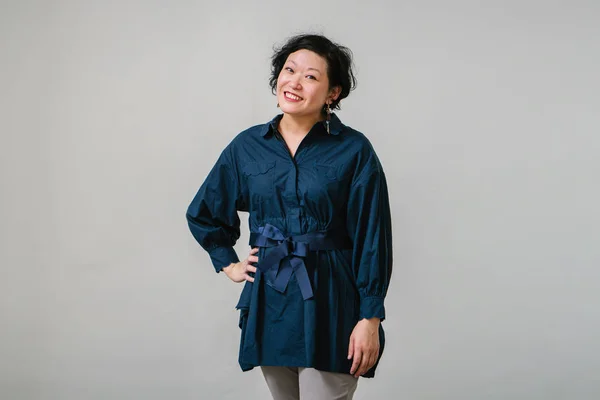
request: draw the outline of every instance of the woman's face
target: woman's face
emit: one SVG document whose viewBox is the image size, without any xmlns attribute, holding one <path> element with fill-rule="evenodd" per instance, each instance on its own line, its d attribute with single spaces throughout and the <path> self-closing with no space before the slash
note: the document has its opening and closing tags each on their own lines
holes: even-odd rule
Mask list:
<svg viewBox="0 0 600 400">
<path fill-rule="evenodd" d="M 301 49 L 289 55 L 279 75 L 277 83 L 277 97 L 280 108 L 284 113 L 299 117 L 310 116 L 320 117 L 324 104 L 337 98 L 339 91 L 337 87 L 330 91 L 327 70 L 327 64 L 324 58 L 309 50 Z"/>
</svg>

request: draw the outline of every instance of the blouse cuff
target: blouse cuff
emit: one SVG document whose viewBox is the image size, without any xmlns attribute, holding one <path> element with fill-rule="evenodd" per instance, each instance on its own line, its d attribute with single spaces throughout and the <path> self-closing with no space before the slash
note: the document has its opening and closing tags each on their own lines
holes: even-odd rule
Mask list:
<svg viewBox="0 0 600 400">
<path fill-rule="evenodd" d="M 208 251 L 212 262 L 215 269 L 217 273 L 221 271 L 223 267 L 227 267 L 232 263 L 236 263 L 240 261 L 233 247 L 218 247 Z"/>
<path fill-rule="evenodd" d="M 376 317 L 383 321 L 385 318 L 384 297 L 362 297 L 360 301 L 360 319 L 368 319 Z"/>
</svg>

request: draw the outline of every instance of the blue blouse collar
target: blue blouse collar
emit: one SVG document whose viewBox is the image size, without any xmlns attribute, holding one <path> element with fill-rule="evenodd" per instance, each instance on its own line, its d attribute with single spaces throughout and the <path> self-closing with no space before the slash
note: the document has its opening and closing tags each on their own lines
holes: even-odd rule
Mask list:
<svg viewBox="0 0 600 400">
<path fill-rule="evenodd" d="M 261 136 L 266 136 L 270 132 L 274 131 L 276 129 L 279 122 L 283 116 L 283 114 L 279 114 L 273 118 L 270 122 L 264 125 L 260 132 Z M 339 135 L 343 129 L 344 126 L 340 120 L 335 113 L 331 113 L 330 128 L 330 133 L 333 135 Z M 326 129 L 325 121 L 321 121 L 316 124 L 322 124 L 324 129 Z"/>
</svg>

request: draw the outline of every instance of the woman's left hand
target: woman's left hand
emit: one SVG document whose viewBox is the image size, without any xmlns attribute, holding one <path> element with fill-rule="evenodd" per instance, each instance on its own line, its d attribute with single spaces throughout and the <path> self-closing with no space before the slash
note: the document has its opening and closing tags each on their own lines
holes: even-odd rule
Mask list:
<svg viewBox="0 0 600 400">
<path fill-rule="evenodd" d="M 350 339 L 348 355 L 348 359 L 353 359 L 353 361 L 350 373 L 357 378 L 367 372 L 376 362 L 379 356 L 380 345 L 379 338 L 379 330 L 380 318 L 372 318 L 370 319 L 363 319 L 358 322 L 353 330 Z"/>
</svg>

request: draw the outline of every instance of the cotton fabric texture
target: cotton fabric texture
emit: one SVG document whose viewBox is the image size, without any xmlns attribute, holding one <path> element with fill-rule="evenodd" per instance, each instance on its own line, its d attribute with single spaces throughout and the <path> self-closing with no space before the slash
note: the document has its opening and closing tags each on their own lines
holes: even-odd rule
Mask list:
<svg viewBox="0 0 600 400">
<path fill-rule="evenodd" d="M 332 114 L 329 135 L 323 122 L 317 122 L 305 137 L 292 157 L 277 128 L 282 113 L 267 123 L 252 127 L 238 134 L 223 151 L 189 206 L 186 215 L 191 232 L 197 241 L 208 253 L 217 272 L 239 259 L 233 247 L 241 235 L 238 211 L 248 212 L 251 242 L 261 239 L 254 283 L 245 282 L 236 308 L 240 311 L 239 325 L 241 332 L 239 363 L 243 371 L 259 366 L 309 367 L 324 371 L 349 373 L 353 361 L 347 359 L 350 335 L 359 319 L 376 317 L 385 320 L 384 302 L 392 270 L 392 227 L 386 175 L 371 144 L 364 134 L 343 124 L 336 114 Z M 317 249 L 322 240 L 314 235 L 328 235 L 336 239 L 336 244 Z M 385 344 L 384 329 L 379 325 L 380 357 Z M 378 363 L 362 376 L 373 377 Z M 311 292 L 307 297 L 307 281 Z"/>
</svg>

